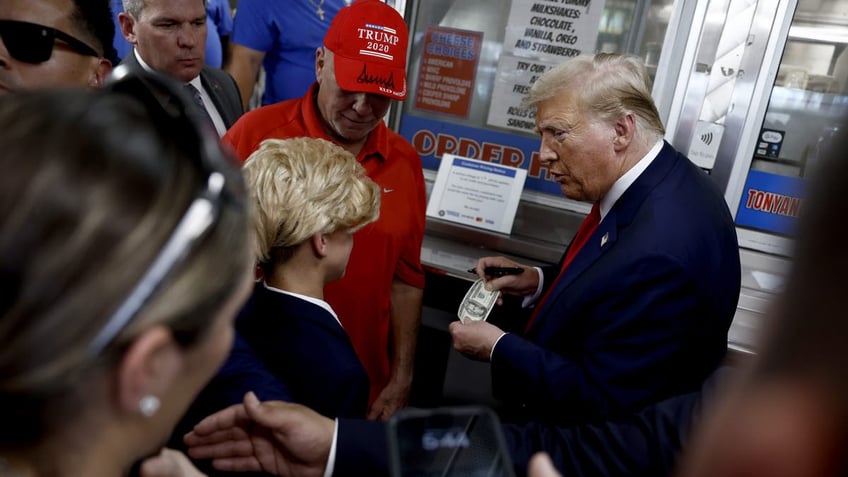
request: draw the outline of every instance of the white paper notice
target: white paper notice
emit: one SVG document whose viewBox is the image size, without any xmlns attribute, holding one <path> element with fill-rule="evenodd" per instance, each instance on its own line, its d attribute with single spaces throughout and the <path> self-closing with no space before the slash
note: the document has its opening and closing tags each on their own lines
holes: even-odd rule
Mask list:
<svg viewBox="0 0 848 477">
<path fill-rule="evenodd" d="M 526 177 L 526 170 L 448 154 L 444 153 L 427 208 L 427 215 L 449 221 L 508 234 L 511 230 Z"/>
<path fill-rule="evenodd" d="M 521 107 L 521 102 L 529 91 L 531 86 L 540 75 L 557 64 L 545 61 L 507 55 L 502 55 L 498 62 L 495 82 L 492 97 L 497 99 L 491 102 L 487 120 L 488 124 L 508 129 L 532 133 L 535 129 L 535 109 L 526 110 Z"/>
<path fill-rule="evenodd" d="M 505 52 L 521 56 L 531 56 L 559 63 L 585 52 L 595 52 L 600 22 L 604 7 L 604 0 L 512 0 L 510 13 L 508 18 L 503 46 Z"/>
<path fill-rule="evenodd" d="M 493 92 L 487 121 L 489 125 L 507 129 L 532 133 L 535 126 L 532 112 L 521 110 L 520 104 L 537 78 L 547 70 L 585 52 L 590 53 L 595 51 L 605 0 L 513 0 L 508 18 L 502 54 L 498 62 Z"/>
</svg>

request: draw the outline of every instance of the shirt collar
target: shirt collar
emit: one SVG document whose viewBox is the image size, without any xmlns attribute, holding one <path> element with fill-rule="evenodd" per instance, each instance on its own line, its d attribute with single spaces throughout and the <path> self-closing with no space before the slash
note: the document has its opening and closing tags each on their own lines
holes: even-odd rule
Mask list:
<svg viewBox="0 0 848 477">
<path fill-rule="evenodd" d="M 623 175 L 618 179 L 600 201 L 600 214 L 602 220 L 612 208 L 616 202 L 624 193 L 650 165 L 658 155 L 663 146 L 664 142 L 661 138 L 652 147 L 640 160 Z"/>
<path fill-rule="evenodd" d="M 155 72 L 142 58 L 136 49 L 134 48 L 132 51 L 137 61 L 146 72 L 153 73 Z"/>
<path fill-rule="evenodd" d="M 326 301 L 312 297 L 288 291 L 276 288 L 267 284 L 267 282 L 263 281 L 264 287 L 268 290 L 274 292 L 292 296 L 303 300 L 309 302 L 322 308 L 332 315 L 335 320 L 341 325 L 339 318 L 331 307 Z"/>
<path fill-rule="evenodd" d="M 144 71 L 151 73 L 158 73 L 144 61 L 136 49 L 133 49 L 133 54 Z M 186 84 L 190 84 L 196 88 L 202 93 L 204 91 L 202 86 L 202 82 L 199 74 Z"/>
<path fill-rule="evenodd" d="M 190 84 L 193 86 L 199 91 L 202 93 L 204 92 L 201 79 L 199 75 L 198 75 L 186 84 Z"/>
</svg>

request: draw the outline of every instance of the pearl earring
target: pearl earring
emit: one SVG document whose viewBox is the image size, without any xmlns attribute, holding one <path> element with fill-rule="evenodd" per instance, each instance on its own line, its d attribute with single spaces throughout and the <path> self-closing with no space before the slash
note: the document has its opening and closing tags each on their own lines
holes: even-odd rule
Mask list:
<svg viewBox="0 0 848 477">
<path fill-rule="evenodd" d="M 146 417 L 150 417 L 154 415 L 158 410 L 160 406 L 160 399 L 153 395 L 146 395 L 139 401 L 139 409 L 142 415 Z"/>
</svg>

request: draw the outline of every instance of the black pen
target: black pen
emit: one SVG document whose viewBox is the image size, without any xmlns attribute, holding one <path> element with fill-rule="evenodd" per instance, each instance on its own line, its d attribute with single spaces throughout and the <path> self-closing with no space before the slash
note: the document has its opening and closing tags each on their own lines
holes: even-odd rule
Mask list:
<svg viewBox="0 0 848 477">
<path fill-rule="evenodd" d="M 509 275 L 517 275 L 523 273 L 524 269 L 520 267 L 494 267 L 490 266 L 484 268 L 484 274 L 488 276 L 493 276 L 497 277 Z M 476 274 L 476 268 L 472 268 L 468 270 L 469 273 Z"/>
</svg>

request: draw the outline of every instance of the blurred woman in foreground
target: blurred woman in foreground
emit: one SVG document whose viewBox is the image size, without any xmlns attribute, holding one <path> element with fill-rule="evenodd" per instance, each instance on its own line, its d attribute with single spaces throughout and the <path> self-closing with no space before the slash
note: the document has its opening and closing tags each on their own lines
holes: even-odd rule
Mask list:
<svg viewBox="0 0 848 477">
<path fill-rule="evenodd" d="M 228 353 L 233 334 L 232 319 L 250 289 L 252 271 L 241 175 L 219 148 L 214 136 L 194 120 L 182 95 L 158 77 L 130 76 L 113 82 L 101 91 L 57 91 L 8 95 L 0 100 L 0 250 L 0 408 L 3 414 L 0 429 L 0 475 L 47 476 L 116 476 L 128 474 L 134 462 L 158 452 L 178 418 Z"/>
</svg>

